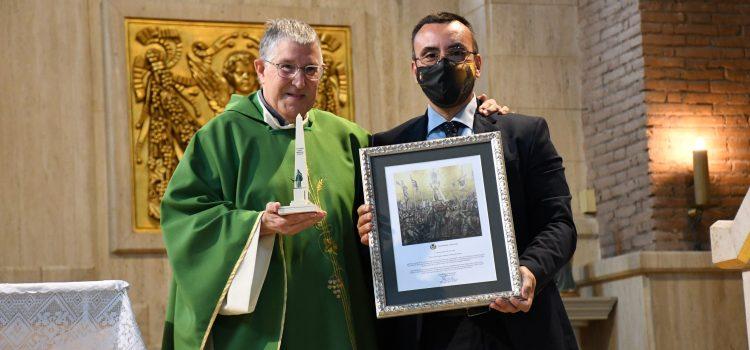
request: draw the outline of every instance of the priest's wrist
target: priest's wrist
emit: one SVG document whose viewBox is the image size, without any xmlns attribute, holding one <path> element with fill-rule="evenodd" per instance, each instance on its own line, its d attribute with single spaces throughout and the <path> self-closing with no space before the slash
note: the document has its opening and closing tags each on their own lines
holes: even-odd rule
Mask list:
<svg viewBox="0 0 750 350">
<path fill-rule="evenodd" d="M 261 215 L 260 220 L 260 231 L 259 229 L 260 236 L 264 236 L 271 235 L 275 234 L 276 232 L 268 226 L 266 214 L 265 212 L 261 212 L 260 215 Z"/>
</svg>

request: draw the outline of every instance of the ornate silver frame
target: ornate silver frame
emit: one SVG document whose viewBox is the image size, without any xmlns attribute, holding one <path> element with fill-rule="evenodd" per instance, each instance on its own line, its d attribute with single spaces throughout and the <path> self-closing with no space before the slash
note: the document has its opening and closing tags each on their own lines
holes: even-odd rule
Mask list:
<svg viewBox="0 0 750 350">
<path fill-rule="evenodd" d="M 519 272 L 519 263 L 504 161 L 502 141 L 500 132 L 492 132 L 466 136 L 384 146 L 372 147 L 360 149 L 360 159 L 365 203 L 372 206 L 373 217 L 372 222 L 373 227 L 370 238 L 370 251 L 376 309 L 376 317 L 382 318 L 479 306 L 488 305 L 497 298 L 519 296 L 521 288 L 521 280 Z M 377 210 L 374 199 L 375 191 L 373 184 L 371 158 L 379 156 L 422 151 L 435 151 L 446 148 L 479 143 L 490 143 L 495 169 L 495 179 L 499 196 L 502 226 L 504 233 L 504 239 L 510 272 L 512 290 L 486 294 L 474 295 L 398 305 L 389 305 L 386 299 L 377 217 Z"/>
</svg>

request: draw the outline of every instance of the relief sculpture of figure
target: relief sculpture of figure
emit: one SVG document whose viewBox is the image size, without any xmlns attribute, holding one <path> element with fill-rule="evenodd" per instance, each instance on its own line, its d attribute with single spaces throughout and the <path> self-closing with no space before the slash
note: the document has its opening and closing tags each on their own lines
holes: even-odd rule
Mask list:
<svg viewBox="0 0 750 350">
<path fill-rule="evenodd" d="M 142 30 L 136 35 L 136 42 L 149 47 L 145 55 L 136 57 L 133 66 L 133 85 L 136 102 L 144 103 L 139 120 L 135 124 L 135 128 L 139 130 L 135 148 L 136 162 L 141 165 L 144 161 L 139 155 L 144 142 L 148 140 L 148 159 L 146 163 L 148 171 L 148 215 L 156 220 L 160 219 L 160 203 L 170 178 L 184 150 L 194 133 L 201 127 L 196 110 L 188 93 L 195 82 L 190 78 L 175 75 L 171 70 L 178 62 L 182 54 L 182 44 L 179 34 L 174 30 L 150 27 Z"/>
<path fill-rule="evenodd" d="M 207 101 L 212 111 L 216 113 L 222 112 L 230 97 L 234 93 L 246 95 L 258 88 L 258 83 L 254 73 L 252 62 L 257 58 L 258 46 L 258 41 L 247 33 L 234 32 L 218 37 L 210 46 L 201 41 L 197 41 L 192 44 L 192 52 L 187 55 L 188 66 L 193 77 L 197 82 Z M 221 74 L 217 73 L 212 67 L 213 61 L 217 54 L 228 48 L 233 50 L 240 39 L 248 41 L 245 47 L 234 51 L 228 54 L 223 62 Z"/>
<path fill-rule="evenodd" d="M 323 55 L 323 61 L 326 68 L 320 81 L 318 88 L 316 103 L 315 107 L 338 115 L 340 111 L 346 104 L 348 100 L 348 82 L 345 69 L 343 62 L 334 60 L 333 54 L 341 47 L 341 43 L 331 36 L 327 34 L 322 34 L 320 38 Z"/>
<path fill-rule="evenodd" d="M 236 94 L 247 95 L 259 89 L 259 85 L 255 75 L 255 71 L 253 65 L 253 61 L 258 57 L 247 51 L 235 51 L 228 56 L 224 62 L 222 73 L 232 90 L 231 93 Z"/>
</svg>

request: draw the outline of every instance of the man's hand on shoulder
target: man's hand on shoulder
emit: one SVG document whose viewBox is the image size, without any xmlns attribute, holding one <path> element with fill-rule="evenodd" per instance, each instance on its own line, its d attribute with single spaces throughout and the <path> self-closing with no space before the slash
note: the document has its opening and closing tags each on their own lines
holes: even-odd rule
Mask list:
<svg viewBox="0 0 750 350">
<path fill-rule="evenodd" d="M 528 312 L 530 309 L 533 301 L 536 284 L 536 279 L 532 272 L 525 266 L 520 266 L 519 271 L 522 279 L 521 296 L 519 297 L 503 298 L 498 298 L 490 304 L 491 308 L 504 313 Z"/>
<path fill-rule="evenodd" d="M 370 233 L 372 229 L 372 210 L 371 206 L 364 204 L 357 209 L 358 218 L 357 227 L 360 238 L 361 243 L 369 246 Z"/>
<path fill-rule="evenodd" d="M 314 225 L 322 220 L 326 216 L 326 212 L 320 211 L 305 213 L 291 214 L 282 216 L 277 213 L 281 205 L 279 202 L 272 202 L 267 204 L 266 209 L 261 215 L 261 227 L 260 232 L 261 236 L 265 235 L 269 235 L 277 233 L 285 235 L 294 235 Z"/>
<path fill-rule="evenodd" d="M 484 94 L 482 94 L 477 97 L 482 103 L 477 109 L 479 113 L 486 117 L 491 115 L 495 113 L 498 113 L 502 115 L 509 114 L 510 110 L 508 106 L 500 106 L 495 99 L 490 99 Z"/>
</svg>

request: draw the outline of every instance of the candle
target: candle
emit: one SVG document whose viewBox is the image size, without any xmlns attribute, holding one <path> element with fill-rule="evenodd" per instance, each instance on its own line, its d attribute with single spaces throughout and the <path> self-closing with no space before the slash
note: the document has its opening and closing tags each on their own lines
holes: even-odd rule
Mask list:
<svg viewBox="0 0 750 350">
<path fill-rule="evenodd" d="M 700 138 L 697 139 L 695 147 L 693 151 L 693 164 L 694 186 L 695 205 L 698 207 L 703 207 L 708 204 L 709 188 L 708 161 L 707 152 L 704 140 Z"/>
</svg>

